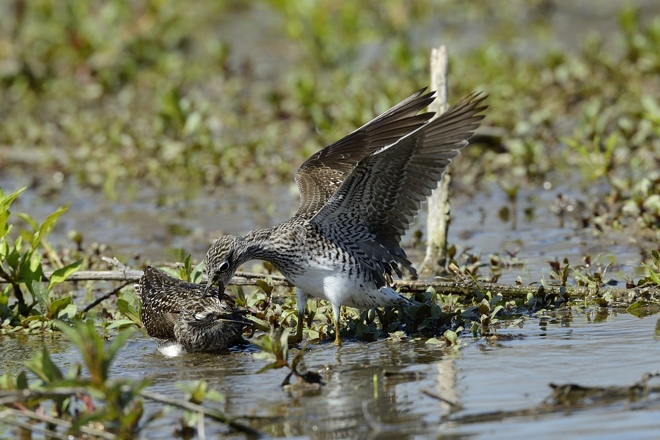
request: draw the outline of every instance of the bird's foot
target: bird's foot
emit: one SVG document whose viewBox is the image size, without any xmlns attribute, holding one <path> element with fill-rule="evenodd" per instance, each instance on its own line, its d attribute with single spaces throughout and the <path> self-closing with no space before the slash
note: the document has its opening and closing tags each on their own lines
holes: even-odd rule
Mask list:
<svg viewBox="0 0 660 440">
<path fill-rule="evenodd" d="M 300 331 L 293 335 L 290 335 L 287 340 L 288 344 L 300 344 L 302 341 L 302 336 L 303 336 L 301 331 Z"/>
</svg>

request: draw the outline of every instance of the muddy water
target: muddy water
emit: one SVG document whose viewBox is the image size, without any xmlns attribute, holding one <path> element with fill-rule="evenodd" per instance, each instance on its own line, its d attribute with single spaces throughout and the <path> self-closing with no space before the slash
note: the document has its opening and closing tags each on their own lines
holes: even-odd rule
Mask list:
<svg viewBox="0 0 660 440">
<path fill-rule="evenodd" d="M 475 340 L 464 334 L 460 351 L 429 346 L 420 341 L 360 343 L 349 341 L 340 351 L 330 344 L 313 345 L 305 356 L 307 368 L 323 372 L 327 385 L 317 394 L 287 393 L 279 386 L 286 374 L 283 369 L 256 374 L 265 362 L 252 357 L 257 348 L 249 347 L 224 355 L 189 355 L 168 359 L 157 352 L 154 343 L 144 333 L 132 338 L 113 367 L 113 377 L 140 379 L 148 374 L 153 380 L 152 391 L 171 396 L 183 395 L 174 385 L 175 381 L 204 379 L 226 397 L 220 408 L 233 416 L 253 415 L 252 425 L 271 436 L 295 436 L 316 438 L 429 437 L 525 438 L 534 437 L 655 438 L 660 429 L 658 406 L 637 410 L 627 401 L 549 415 L 509 417 L 497 421 L 464 423 L 462 417 L 499 411 L 531 408 L 541 403 L 550 393 L 548 383 L 576 383 L 589 386 L 631 385 L 645 373 L 658 369 L 660 353 L 657 317 L 637 318 L 627 314 L 608 311 L 587 310 L 528 317 L 509 328 L 505 323 L 496 332 L 503 336 L 498 342 Z M 200 194 L 159 206 L 154 203 L 155 194 L 145 189 L 119 201 L 109 201 L 102 196 L 65 186 L 55 193 L 27 192 L 17 200 L 13 211 L 26 211 L 39 220 L 70 199 L 73 204 L 51 236 L 53 244 L 68 245 L 67 231 L 75 229 L 83 233 L 85 246 L 93 242 L 112 243 L 107 256 L 118 255 L 136 267 L 144 260 L 173 260 L 173 249 L 182 248 L 201 260 L 211 238 L 221 233 L 242 234 L 255 227 L 265 227 L 287 218 L 296 209 L 297 197 L 292 187 L 246 187 L 224 190 L 222 195 Z M 592 229 L 576 229 L 574 220 L 555 215 L 554 203 L 559 193 L 567 194 L 566 188 L 523 189 L 513 205 L 500 189 L 480 190 L 473 198 L 454 193 L 450 242 L 484 255 L 515 252 L 524 265 L 505 269 L 502 280 L 509 283 L 520 276 L 526 283 L 548 278 L 548 260 L 568 258 L 575 265 L 587 254 L 605 263 L 616 262 L 609 272 L 614 278 L 633 277 L 640 260 L 640 244 L 617 234 L 594 236 Z M 0 342 L 3 352 L 1 370 L 15 370 L 44 345 L 50 348 L 56 363 L 64 368 L 81 361 L 77 352 L 60 337 L 2 337 Z M 179 413 L 175 410 L 151 425 L 144 438 L 171 438 Z M 457 403 L 461 408 L 450 415 L 450 407 L 425 391 Z M 216 422 L 207 422 L 207 436 L 226 431 Z M 409 249 L 414 261 L 422 259 L 421 249 Z M 20 180 L 2 186 L 7 191 L 21 185 Z M 424 228 L 424 213 L 411 230 Z M 147 403 L 147 412 L 160 410 L 160 404 Z"/>
<path fill-rule="evenodd" d="M 16 212 L 24 211 L 41 221 L 58 207 L 70 201 L 71 205 L 67 213 L 61 217 L 50 239 L 56 245 L 73 247 L 67 232 L 74 230 L 82 232 L 84 248 L 98 242 L 111 245 L 105 252 L 109 257 L 114 256 L 132 266 L 139 266 L 146 261 L 173 261 L 182 252 L 201 262 L 212 239 L 222 234 L 244 234 L 255 228 L 271 226 L 289 218 L 297 209 L 298 197 L 295 185 L 250 185 L 227 188 L 214 192 L 199 191 L 193 194 L 168 194 L 169 202 L 162 204 L 155 202 L 164 198 L 152 189 L 147 188 L 136 191 L 118 191 L 118 200 L 110 200 L 101 194 L 82 190 L 67 182 L 56 191 L 43 193 L 28 190 L 15 201 L 13 207 Z M 512 283 L 519 277 L 525 284 L 549 279 L 549 260 L 568 258 L 572 266 L 581 265 L 585 256 L 591 256 L 594 264 L 609 265 L 608 276 L 620 281 L 645 275 L 639 271 L 642 252 L 653 248 L 654 242 L 615 231 L 597 235 L 592 228 L 578 228 L 581 205 L 574 200 L 585 199 L 568 186 L 546 190 L 541 187 L 521 188 L 515 203 L 510 202 L 499 187 L 486 187 L 467 197 L 457 189 L 452 194 L 452 218 L 449 241 L 457 246 L 459 253 L 465 251 L 482 256 L 486 263 L 489 255 L 498 255 L 508 262 L 514 261 L 509 255 L 514 255 L 520 264 L 503 269 L 501 282 Z M 424 231 L 427 212 L 423 210 L 403 242 L 413 262 L 418 264 L 423 258 L 423 247 L 411 248 L 414 231 Z M 15 175 L 6 180 L 0 177 L 0 187 L 9 192 L 29 183 L 29 178 Z M 561 193 L 573 211 L 562 216 L 557 213 L 557 199 Z M 248 263 L 245 267 L 248 271 L 254 264 Z M 486 267 L 481 273 L 489 274 Z"/>
<path fill-rule="evenodd" d="M 173 385 L 175 381 L 203 379 L 225 396 L 225 402 L 214 405 L 232 416 L 252 416 L 252 425 L 270 436 L 329 439 L 342 438 L 531 438 L 657 438 L 660 431 L 659 404 L 645 406 L 643 401 L 595 401 L 591 407 L 570 409 L 542 416 L 500 417 L 495 421 L 461 422 L 462 418 L 500 411 L 525 410 L 539 405 L 550 393 L 549 383 L 575 383 L 586 386 L 631 386 L 644 374 L 658 369 L 660 356 L 660 324 L 657 317 L 640 318 L 614 311 L 589 309 L 558 312 L 501 325 L 497 332 L 499 340 L 474 340 L 465 334 L 461 339 L 462 349 L 455 350 L 426 345 L 420 341 L 393 342 L 384 340 L 367 344 L 349 342 L 339 350 L 331 344 L 313 345 L 305 355 L 305 366 L 323 374 L 327 385 L 318 393 L 288 392 L 279 387 L 287 372 L 278 369 L 256 374 L 265 362 L 252 357 L 256 350 L 251 346 L 223 355 L 187 355 L 168 359 L 158 353 L 153 342 L 141 333 L 128 342 L 112 369 L 113 377 L 141 379 L 147 374 L 153 381 L 150 391 L 172 396 L 181 396 L 182 392 Z M 63 368 L 80 361 L 80 355 L 57 338 L 24 340 L 2 337 L 6 356 L 24 358 L 26 347 L 38 347 L 45 342 L 55 353 L 52 358 Z M 170 438 L 181 414 L 174 411 L 150 425 L 144 438 Z M 205 428 L 209 438 L 226 430 L 210 420 Z M 428 394 L 437 395 L 461 406 L 450 415 L 450 406 Z M 146 403 L 146 412 L 159 411 L 160 405 Z"/>
<path fill-rule="evenodd" d="M 420 341 L 395 342 L 383 340 L 367 344 L 349 341 L 340 349 L 328 344 L 312 345 L 304 357 L 307 368 L 322 372 L 327 385 L 317 394 L 288 393 L 279 386 L 287 373 L 280 369 L 256 374 L 265 363 L 252 355 L 258 350 L 250 346 L 224 355 L 188 355 L 169 359 L 157 353 L 154 342 L 141 332 L 128 343 L 111 370 L 114 378 L 152 378 L 151 391 L 177 397 L 183 395 L 174 382 L 203 379 L 225 396 L 225 402 L 216 405 L 231 416 L 255 416 L 249 423 L 268 435 L 307 438 L 482 438 L 486 439 L 573 438 L 659 438 L 660 424 L 657 404 L 642 408 L 637 401 L 596 402 L 592 407 L 539 416 L 499 417 L 493 421 L 468 422 L 463 418 L 501 411 L 534 408 L 550 394 L 549 383 L 575 383 L 587 386 L 631 385 L 645 373 L 660 369 L 660 333 L 657 315 L 640 319 L 625 313 L 591 309 L 527 317 L 510 327 L 505 323 L 495 332 L 501 336 L 498 341 L 474 340 L 467 334 L 462 335 L 460 351 L 429 346 Z M 58 184 L 45 175 L 40 188 L 28 190 L 14 203 L 14 212 L 24 211 L 40 221 L 64 203 L 73 202 L 50 238 L 56 246 L 72 246 L 66 234 L 73 229 L 83 233 L 85 248 L 95 242 L 111 244 L 105 255 L 118 257 L 134 267 L 146 261 L 173 261 L 179 248 L 201 260 L 211 239 L 222 233 L 242 234 L 256 227 L 266 227 L 289 217 L 298 203 L 292 186 L 223 188 L 221 193 L 168 194 L 166 198 L 149 189 L 119 191 L 113 202 L 98 193 L 81 190 L 67 180 Z M 548 260 L 568 258 L 574 266 L 587 254 L 603 265 L 614 263 L 608 272 L 613 278 L 639 277 L 640 251 L 651 246 L 618 233 L 595 235 L 592 229 L 575 229 L 576 219 L 556 215 L 553 207 L 559 193 L 575 197 L 570 187 L 522 188 L 515 204 L 510 203 L 500 188 L 485 188 L 472 197 L 454 192 L 450 242 L 483 256 L 515 254 L 525 265 L 504 269 L 501 281 L 509 283 L 519 277 L 525 282 L 548 280 Z M 62 369 L 81 362 L 78 352 L 60 335 L 32 336 L 0 336 L 0 372 L 19 370 L 24 361 L 46 345 Z M 171 438 L 180 413 L 175 410 L 150 425 L 143 438 Z M 563 46 L 574 47 L 579 37 L 567 17 L 584 13 L 564 3 L 554 10 L 568 9 L 565 15 L 557 18 L 554 27 L 566 26 L 569 31 L 556 33 L 569 40 Z M 6 193 L 33 182 L 28 176 L 2 174 L 0 185 Z M 452 41 L 452 48 L 479 43 L 482 39 L 461 26 L 458 34 L 472 39 Z M 206 425 L 207 438 L 226 431 L 222 426 L 209 420 Z M 428 22 L 432 30 L 420 30 L 418 38 L 425 42 L 437 32 L 434 20 Z M 449 405 L 429 395 L 436 394 L 461 406 L 452 413 Z M 408 249 L 414 262 L 421 261 L 422 249 Z M 617 14 L 602 14 L 610 31 Z M 159 404 L 146 403 L 148 414 L 162 409 Z M 11 432 L 0 423 L 0 437 L 11 438 Z M 411 230 L 424 229 L 424 213 Z M 514 49 L 529 55 L 524 44 Z M 251 51 L 260 44 L 244 44 Z"/>
<path fill-rule="evenodd" d="M 130 340 L 111 370 L 114 378 L 152 378 L 151 391 L 181 397 L 175 381 L 203 379 L 226 396 L 219 408 L 234 416 L 253 415 L 252 425 L 268 435 L 309 438 L 533 438 L 659 438 L 660 426 L 658 405 L 640 409 L 635 403 L 620 401 L 550 415 L 509 417 L 496 421 L 464 422 L 462 417 L 499 411 L 532 408 L 549 396 L 548 383 L 576 383 L 587 386 L 631 385 L 645 373 L 660 369 L 660 337 L 657 315 L 640 319 L 625 313 L 593 309 L 527 317 L 510 328 L 503 322 L 499 341 L 474 340 L 463 334 L 460 351 L 434 347 L 419 341 L 394 342 L 383 340 L 368 344 L 350 341 L 339 350 L 330 344 L 313 345 L 305 356 L 306 367 L 323 372 L 327 385 L 316 395 L 289 394 L 279 386 L 285 375 L 283 369 L 256 374 L 265 362 L 253 358 L 254 346 L 222 355 L 188 355 L 175 358 L 163 357 L 143 332 Z M 69 212 L 62 217 L 51 238 L 55 245 L 70 246 L 66 233 L 75 229 L 83 234 L 85 247 L 95 242 L 111 244 L 106 256 L 117 256 L 135 267 L 145 261 L 172 261 L 178 248 L 201 260 L 211 238 L 223 233 L 242 234 L 256 227 L 265 227 L 287 218 L 296 209 L 296 193 L 290 186 L 274 187 L 247 186 L 215 193 L 181 194 L 157 204 L 158 194 L 150 189 L 118 192 L 116 201 L 72 186 L 71 182 L 53 183 L 44 175 L 45 186 L 25 193 L 14 203 L 14 211 L 24 211 L 40 221 L 59 206 L 72 201 Z M 511 282 L 520 276 L 525 283 L 548 279 L 548 260 L 567 258 L 577 265 L 586 254 L 598 259 L 603 265 L 614 262 L 609 274 L 618 279 L 639 276 L 640 249 L 650 249 L 647 243 L 638 243 L 623 234 L 595 235 L 592 230 L 574 229 L 575 220 L 557 216 L 552 207 L 559 193 L 571 195 L 570 188 L 555 187 L 551 189 L 523 188 L 514 206 L 500 189 L 483 190 L 473 197 L 454 194 L 450 242 L 484 255 L 514 253 L 525 265 L 504 270 L 501 281 Z M 61 368 L 80 362 L 80 356 L 60 335 L 32 336 L 0 336 L 0 372 L 19 370 L 24 361 L 46 345 Z M 581 6 L 555 5 L 552 19 L 560 37 L 561 47 L 574 48 L 583 35 L 575 35 L 576 29 L 587 32 L 591 26 L 571 26 L 571 16 L 584 16 Z M 143 438 L 171 438 L 179 413 L 175 411 L 152 423 Z M 32 182 L 28 176 L 2 174 L 0 185 L 6 193 Z M 452 48 L 481 44 L 480 28 L 466 34 L 462 24 L 457 35 L 467 35 L 467 42 L 457 38 Z M 420 29 L 418 38 L 424 42 L 437 35 L 436 22 L 429 20 L 429 30 Z M 601 16 L 605 35 L 614 27 L 615 12 Z M 211 438 L 226 430 L 210 420 L 205 433 Z M 457 403 L 461 408 L 450 415 L 450 407 L 427 392 Z M 529 56 L 529 46 L 522 43 L 513 49 Z M 421 261 L 421 250 L 410 249 L 414 261 Z M 158 411 L 161 406 L 147 402 L 146 412 Z M 253 51 L 260 44 L 244 44 L 235 46 Z M 12 437 L 0 422 L 0 437 Z M 423 215 L 412 230 L 424 228 Z M 245 33 L 235 33 L 244 42 Z"/>
</svg>

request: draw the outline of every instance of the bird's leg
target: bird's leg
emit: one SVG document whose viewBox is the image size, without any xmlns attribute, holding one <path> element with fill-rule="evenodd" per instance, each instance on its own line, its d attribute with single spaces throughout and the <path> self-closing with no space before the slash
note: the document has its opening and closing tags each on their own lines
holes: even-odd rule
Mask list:
<svg viewBox="0 0 660 440">
<path fill-rule="evenodd" d="M 387 307 L 381 312 L 380 308 L 375 308 L 375 313 L 376 313 L 381 324 L 381 329 L 384 335 L 385 333 L 386 335 L 386 328 L 385 315 L 387 311 Z"/>
<path fill-rule="evenodd" d="M 338 346 L 340 346 L 343 344 L 342 343 L 340 335 L 340 327 L 338 319 L 337 321 L 336 319 L 334 324 L 335 334 L 335 339 L 334 343 Z"/>
<path fill-rule="evenodd" d="M 298 313 L 298 317 L 297 330 L 294 336 L 289 337 L 289 342 L 294 343 L 301 343 L 303 335 L 304 319 L 308 295 L 298 288 L 296 288 L 297 300 Z"/>
<path fill-rule="evenodd" d="M 333 309 L 334 321 L 335 339 L 334 343 L 338 346 L 341 346 L 342 344 L 340 333 L 340 315 L 341 305 L 336 305 L 334 304 L 332 305 Z"/>
</svg>

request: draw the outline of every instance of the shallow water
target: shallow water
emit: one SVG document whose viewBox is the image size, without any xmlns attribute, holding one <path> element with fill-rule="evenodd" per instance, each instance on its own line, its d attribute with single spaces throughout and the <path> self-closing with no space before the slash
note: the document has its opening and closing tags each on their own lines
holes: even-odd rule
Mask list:
<svg viewBox="0 0 660 440">
<path fill-rule="evenodd" d="M 154 189 L 144 188 L 119 200 L 109 200 L 103 194 L 82 190 L 67 182 L 58 192 L 44 194 L 28 190 L 12 204 L 15 212 L 26 212 L 40 221 L 60 206 L 71 201 L 70 209 L 60 219 L 51 236 L 53 245 L 73 247 L 66 234 L 73 229 L 83 234 L 85 248 L 96 242 L 111 245 L 104 253 L 109 257 L 117 256 L 131 266 L 139 267 L 145 261 L 173 261 L 183 249 L 183 255 L 190 253 L 194 260 L 201 261 L 213 238 L 226 234 L 242 235 L 255 228 L 269 227 L 290 217 L 297 209 L 298 197 L 295 185 L 245 185 L 222 189 L 221 194 L 200 191 L 193 195 L 178 195 L 162 206 L 153 202 L 162 198 Z M 629 235 L 625 231 L 597 234 L 593 228 L 576 228 L 577 221 L 570 214 L 562 217 L 555 212 L 558 194 L 568 198 L 585 199 L 568 185 L 545 190 L 541 187 L 520 188 L 516 204 L 509 203 L 503 189 L 486 186 L 468 196 L 457 190 L 452 191 L 452 221 L 449 232 L 449 242 L 456 245 L 459 253 L 466 250 L 483 257 L 483 261 L 493 254 L 506 258 L 512 252 L 523 265 L 504 268 L 500 282 L 513 283 L 519 276 L 524 284 L 549 279 L 549 260 L 568 258 L 572 267 L 581 264 L 584 256 L 591 255 L 593 264 L 610 265 L 608 275 L 619 281 L 646 275 L 639 272 L 642 251 L 652 249 L 653 240 Z M 403 241 L 413 263 L 420 263 L 424 256 L 422 248 L 411 248 L 414 230 L 425 231 L 426 212 L 424 208 Z M 12 176 L 11 180 L 0 178 L 0 185 L 7 193 L 29 183 L 29 177 Z M 254 263 L 247 263 L 243 269 L 250 270 Z M 508 210 L 508 216 L 501 216 L 501 210 Z M 573 202 L 576 210 L 581 207 Z"/>
<path fill-rule="evenodd" d="M 511 329 L 502 329 L 497 333 L 517 335 L 515 339 L 490 344 L 463 336 L 464 347 L 459 351 L 430 347 L 419 341 L 398 342 L 382 341 L 370 344 L 350 343 L 340 349 L 328 344 L 312 346 L 304 358 L 308 369 L 324 371 L 327 384 L 318 395 L 292 397 L 279 387 L 286 372 L 278 370 L 256 375 L 263 362 L 253 358 L 249 350 L 224 356 L 190 355 L 168 360 L 155 353 L 153 342 L 139 338 L 132 342 L 130 362 L 120 361 L 114 367 L 124 375 L 140 377 L 146 371 L 154 376 L 154 391 L 170 394 L 172 380 L 203 379 L 226 395 L 225 412 L 234 415 L 278 416 L 279 420 L 256 423 L 261 429 L 273 435 L 310 436 L 316 438 L 349 438 L 366 437 L 374 432 L 365 422 L 363 407 L 387 429 L 408 437 L 446 435 L 492 438 L 524 438 L 533 433 L 549 439 L 557 435 L 568 436 L 588 433 L 595 437 L 604 435 L 651 436 L 660 428 L 657 410 L 630 411 L 627 402 L 566 414 L 557 414 L 541 418 L 523 417 L 495 423 L 460 424 L 442 423 L 449 409 L 446 405 L 424 394 L 422 390 L 429 390 L 460 404 L 464 408 L 453 416 L 532 407 L 541 402 L 549 393 L 548 383 L 576 383 L 587 386 L 630 385 L 639 380 L 644 373 L 658 369 L 660 349 L 657 318 L 638 319 L 628 314 L 605 313 L 596 319 L 597 311 L 564 312 L 553 315 L 553 319 L 534 317 Z"/>
<path fill-rule="evenodd" d="M 334 438 L 583 438 L 657 438 L 660 425 L 657 405 L 641 409 L 631 402 L 622 401 L 548 415 L 510 417 L 476 423 L 446 421 L 497 411 L 532 408 L 550 395 L 549 383 L 575 383 L 587 386 L 632 385 L 645 373 L 659 369 L 660 333 L 657 315 L 641 319 L 611 310 L 559 311 L 546 316 L 528 316 L 514 326 L 498 328 L 499 341 L 473 340 L 467 333 L 461 336 L 462 349 L 454 350 L 425 345 L 422 341 L 379 341 L 367 344 L 349 341 L 339 350 L 331 344 L 312 345 L 304 357 L 307 368 L 322 371 L 327 385 L 316 395 L 291 395 L 279 387 L 287 372 L 278 369 L 256 374 L 265 362 L 254 358 L 254 346 L 221 355 L 188 355 L 168 359 L 157 352 L 155 343 L 142 332 L 129 341 L 112 368 L 112 378 L 152 378 L 151 391 L 171 396 L 183 396 L 175 381 L 203 379 L 225 395 L 225 403 L 216 406 L 232 416 L 254 415 L 253 426 L 273 437 Z M 59 206 L 73 201 L 51 236 L 52 244 L 69 247 L 68 230 L 81 231 L 86 248 L 94 242 L 110 244 L 105 256 L 118 256 L 135 267 L 146 261 L 173 261 L 177 248 L 201 260 L 212 238 L 222 233 L 243 234 L 256 227 L 267 227 L 290 217 L 298 202 L 293 186 L 249 186 L 163 197 L 153 189 L 119 192 L 115 201 L 74 186 L 67 178 L 61 185 L 42 175 L 42 186 L 28 190 L 14 203 L 14 213 L 23 211 L 41 221 Z M 509 284 L 519 277 L 526 283 L 548 279 L 548 260 L 567 258 L 577 265 L 588 254 L 604 265 L 615 262 L 609 273 L 617 279 L 639 276 L 640 251 L 650 246 L 622 233 L 595 234 L 592 229 L 576 229 L 572 218 L 561 219 L 552 208 L 559 193 L 578 198 L 569 183 L 549 189 L 523 188 L 514 207 L 498 187 L 480 189 L 473 197 L 454 192 L 450 242 L 484 255 L 514 252 L 525 265 L 504 270 L 501 281 Z M 23 361 L 45 346 L 62 369 L 80 362 L 80 356 L 61 335 L 0 336 L 0 373 L 20 370 Z M 618 15 L 608 9 L 597 18 L 589 8 L 560 2 L 550 11 L 558 47 L 572 50 L 589 32 L 609 33 Z M 450 37 L 452 51 L 483 43 L 481 26 L 448 25 L 443 30 L 443 38 Z M 180 413 L 175 411 L 152 423 L 143 438 L 171 438 Z M 245 43 L 245 32 L 228 32 L 241 40 L 232 56 L 236 65 L 260 46 L 259 33 L 248 33 L 258 41 Z M 2 173 L 0 185 L 6 193 L 34 181 L 29 175 Z M 412 36 L 422 45 L 438 38 L 438 18 L 430 17 L 429 22 Z M 256 70 L 267 77 L 287 63 L 276 64 L 261 51 L 257 56 Z M 526 57 L 536 55 L 523 35 L 512 49 Z M 424 393 L 428 390 L 462 406 L 449 416 L 450 406 Z M 223 426 L 207 420 L 206 437 L 226 432 Z M 409 250 L 414 263 L 421 261 L 421 249 Z M 161 405 L 147 402 L 146 412 L 160 411 Z M 424 228 L 424 213 L 412 230 Z M 0 437 L 12 435 L 0 422 Z M 508 219 L 498 214 L 504 207 L 510 210 Z M 637 2 L 657 9 L 654 2 Z M 240 19 L 231 23 L 242 30 Z M 607 2 L 615 10 L 620 2 Z"/>
<path fill-rule="evenodd" d="M 327 384 L 318 394 L 287 393 L 279 386 L 286 375 L 285 369 L 256 374 L 265 362 L 252 357 L 257 348 L 249 347 L 222 355 L 186 355 L 170 359 L 157 352 L 155 343 L 141 332 L 129 342 L 112 368 L 112 377 L 141 379 L 147 374 L 154 382 L 148 390 L 170 396 L 183 396 L 174 382 L 203 379 L 225 396 L 225 404 L 211 404 L 234 416 L 256 416 L 250 424 L 272 437 L 335 438 L 531 438 L 579 437 L 584 438 L 655 438 L 660 425 L 656 406 L 639 410 L 626 401 L 540 416 L 505 417 L 476 423 L 446 421 L 495 411 L 531 408 L 541 403 L 550 393 L 549 383 L 575 383 L 587 386 L 632 385 L 645 373 L 658 369 L 660 349 L 657 317 L 640 318 L 606 309 L 559 311 L 547 316 L 529 316 L 509 328 L 504 322 L 498 331 L 500 341 L 473 340 L 467 333 L 461 336 L 462 349 L 454 350 L 425 345 L 423 341 L 379 341 L 367 344 L 351 341 L 339 350 L 329 343 L 311 346 L 304 359 L 307 368 L 321 371 Z M 297 197 L 290 187 L 251 187 L 224 190 L 221 202 L 208 193 L 157 208 L 152 202 L 154 194 L 146 190 L 121 203 L 109 202 L 98 194 L 64 188 L 58 197 L 43 197 L 30 191 L 16 201 L 15 211 L 25 211 L 41 219 L 66 200 L 74 201 L 51 238 L 54 243 L 67 244 L 66 231 L 74 228 L 84 233 L 86 245 L 91 241 L 113 243 L 106 255 L 141 255 L 130 260 L 137 266 L 143 260 L 172 260 L 170 249 L 181 247 L 200 260 L 208 246 L 208 240 L 221 232 L 241 234 L 255 227 L 265 227 L 287 218 L 296 207 Z M 525 265 L 504 270 L 502 281 L 511 282 L 519 276 L 527 283 L 547 278 L 548 260 L 568 258 L 572 264 L 579 264 L 583 255 L 601 255 L 603 264 L 615 260 L 614 277 L 633 276 L 640 259 L 639 244 L 625 236 L 595 235 L 591 229 L 576 229 L 572 220 L 554 215 L 553 204 L 561 189 L 521 189 L 517 204 L 512 206 L 501 189 L 485 189 L 470 197 L 454 192 L 450 241 L 485 256 L 515 251 Z M 77 351 L 59 336 L 0 336 L 3 352 L 1 370 L 15 370 L 45 344 L 58 365 L 64 369 L 81 361 Z M 173 411 L 151 424 L 144 438 L 171 438 L 181 412 Z M 460 405 L 461 409 L 450 415 L 450 406 L 423 393 L 428 390 Z M 206 436 L 227 432 L 216 422 L 206 421 Z M 421 249 L 409 250 L 414 262 L 422 259 Z M 163 407 L 147 401 L 147 414 Z M 511 209 L 509 219 L 498 215 L 503 206 Z M 425 213 L 411 230 L 423 228 Z M 199 216 L 205 209 L 219 214 Z"/>
<path fill-rule="evenodd" d="M 528 317 L 508 328 L 505 322 L 496 332 L 500 337 L 499 341 L 473 340 L 468 334 L 461 337 L 461 350 L 438 348 L 414 340 L 395 342 L 384 340 L 367 344 L 349 341 L 340 349 L 328 343 L 311 346 L 304 357 L 306 368 L 323 373 L 326 385 L 319 393 L 304 394 L 284 391 L 280 385 L 286 374 L 285 369 L 256 374 L 265 362 L 252 357 L 256 349 L 250 346 L 222 355 L 190 354 L 170 359 L 158 353 L 155 343 L 142 333 L 131 339 L 112 367 L 113 377 L 140 379 L 147 375 L 154 382 L 148 390 L 170 396 L 182 396 L 182 392 L 173 385 L 175 381 L 203 379 L 225 396 L 224 404 L 207 403 L 233 416 L 255 416 L 252 425 L 270 436 L 294 436 L 325 439 L 336 438 L 514 438 L 623 438 L 656 438 L 660 425 L 657 403 L 638 410 L 640 402 L 618 401 L 540 416 L 502 417 L 498 420 L 468 423 L 447 421 L 472 415 L 531 408 L 541 403 L 550 393 L 549 383 L 563 384 L 574 383 L 586 386 L 627 386 L 639 381 L 643 374 L 657 370 L 660 357 L 660 323 L 657 317 L 637 318 L 624 312 L 590 309 L 555 312 L 544 316 Z M 1 337 L 6 356 L 23 358 L 25 347 L 38 347 L 44 342 L 42 337 L 15 338 Z M 144 438 L 170 438 L 181 413 L 174 411 L 150 425 Z M 57 338 L 47 341 L 57 365 L 65 367 L 81 361 L 76 351 L 61 344 Z M 449 416 L 449 405 L 427 395 L 427 391 L 459 404 L 461 408 Z M 206 436 L 225 431 L 223 427 L 212 421 L 206 421 Z M 159 410 L 161 405 L 147 402 L 146 412 Z M 376 424 L 365 421 L 365 407 L 369 418 L 377 420 Z"/>
</svg>

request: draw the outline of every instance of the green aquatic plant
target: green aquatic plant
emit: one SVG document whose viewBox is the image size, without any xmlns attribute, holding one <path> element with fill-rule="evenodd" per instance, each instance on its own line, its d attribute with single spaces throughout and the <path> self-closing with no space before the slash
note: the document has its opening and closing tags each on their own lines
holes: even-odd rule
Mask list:
<svg viewBox="0 0 660 440">
<path fill-rule="evenodd" d="M 642 263 L 642 266 L 645 267 L 648 272 L 648 277 L 642 280 L 642 282 L 646 283 L 650 282 L 654 283 L 658 286 L 660 286 L 660 252 L 657 250 L 653 250 L 651 253 L 653 263 L 651 264 Z"/>
<path fill-rule="evenodd" d="M 216 390 L 209 389 L 207 382 L 203 380 L 196 381 L 182 382 L 177 383 L 177 387 L 185 393 L 184 400 L 195 405 L 200 405 L 205 401 L 224 402 L 224 396 Z M 181 428 L 176 430 L 175 433 L 183 437 L 190 437 L 197 433 L 200 423 L 200 419 L 203 419 L 204 414 L 197 411 L 185 410 L 180 420 Z"/>
<path fill-rule="evenodd" d="M 24 371 L 17 374 L 9 372 L 0 377 L 0 404 L 3 408 L 3 422 L 25 428 L 30 431 L 43 432 L 54 438 L 91 436 L 95 438 L 118 439 L 129 439 L 138 437 L 151 422 L 163 415 L 164 408 L 148 416 L 144 415 L 144 398 L 182 410 L 180 434 L 189 433 L 192 426 L 196 429 L 204 427 L 204 416 L 251 435 L 259 435 L 256 431 L 213 409 L 202 406 L 202 402 L 222 399 L 217 391 L 208 388 L 204 381 L 182 382 L 177 384 L 186 394 L 185 399 L 174 399 L 149 392 L 145 389 L 150 383 L 150 379 L 118 379 L 111 377 L 111 366 L 126 343 L 136 330 L 131 328 L 117 333 L 109 344 L 102 333 L 98 332 L 93 321 L 74 320 L 70 325 L 60 320 L 56 322 L 56 327 L 68 337 L 77 349 L 83 361 L 83 365 L 74 365 L 65 373 L 56 365 L 45 347 L 23 364 L 37 378 L 32 378 Z"/>
<path fill-rule="evenodd" d="M 55 421 L 46 422 L 46 430 L 56 434 L 59 427 L 64 427 L 64 432 L 70 435 L 97 434 L 107 431 L 115 434 L 117 438 L 131 438 L 140 432 L 143 413 L 142 400 L 138 398 L 140 392 L 150 381 L 111 380 L 109 372 L 112 363 L 121 348 L 133 332 L 130 330 L 119 333 L 110 344 L 106 344 L 104 339 L 95 329 L 92 321 L 74 321 L 73 326 L 57 320 L 56 325 L 72 341 L 79 351 L 86 369 L 84 373 L 81 365 L 75 365 L 65 374 L 52 360 L 46 347 L 30 360 L 25 362 L 25 366 L 36 376 L 38 380 L 29 381 L 24 371 L 15 376 L 8 372 L 0 378 L 0 388 L 5 396 L 14 394 L 14 399 L 4 399 L 5 405 L 17 409 L 26 408 L 22 411 L 14 414 L 16 418 L 24 418 L 45 421 L 35 416 L 40 412 L 50 415 Z"/>
<path fill-rule="evenodd" d="M 63 282 L 82 265 L 80 260 L 63 266 L 57 255 L 47 241 L 48 236 L 60 216 L 67 210 L 68 206 L 64 206 L 48 216 L 41 225 L 27 214 L 17 214 L 31 229 L 23 229 L 12 233 L 13 225 L 10 221 L 12 203 L 25 189 L 25 187 L 6 196 L 0 187 L 0 279 L 8 285 L 0 294 L 1 318 L 15 324 L 20 320 L 26 325 L 35 320 L 48 320 L 58 317 L 73 317 L 77 313 L 70 296 L 56 297 L 54 293 L 54 287 Z M 47 287 L 44 283 L 45 279 L 41 249 L 49 256 L 49 261 L 61 266 L 51 274 Z"/>
<path fill-rule="evenodd" d="M 183 260 L 183 264 L 179 266 L 179 277 L 183 280 L 189 282 L 198 284 L 202 282 L 203 270 L 204 265 L 203 261 L 193 267 L 191 257 L 189 253 Z"/>
<path fill-rule="evenodd" d="M 299 349 L 293 359 L 289 362 L 289 349 L 288 342 L 290 330 L 280 327 L 271 327 L 270 333 L 252 341 L 262 350 L 254 355 L 258 359 L 264 360 L 268 363 L 259 370 L 259 373 L 273 369 L 288 368 L 290 371 L 283 381 L 282 386 L 288 385 L 292 376 L 307 384 L 321 386 L 324 384 L 320 375 L 312 371 L 300 372 L 299 369 L 302 366 L 306 343 Z"/>
</svg>

